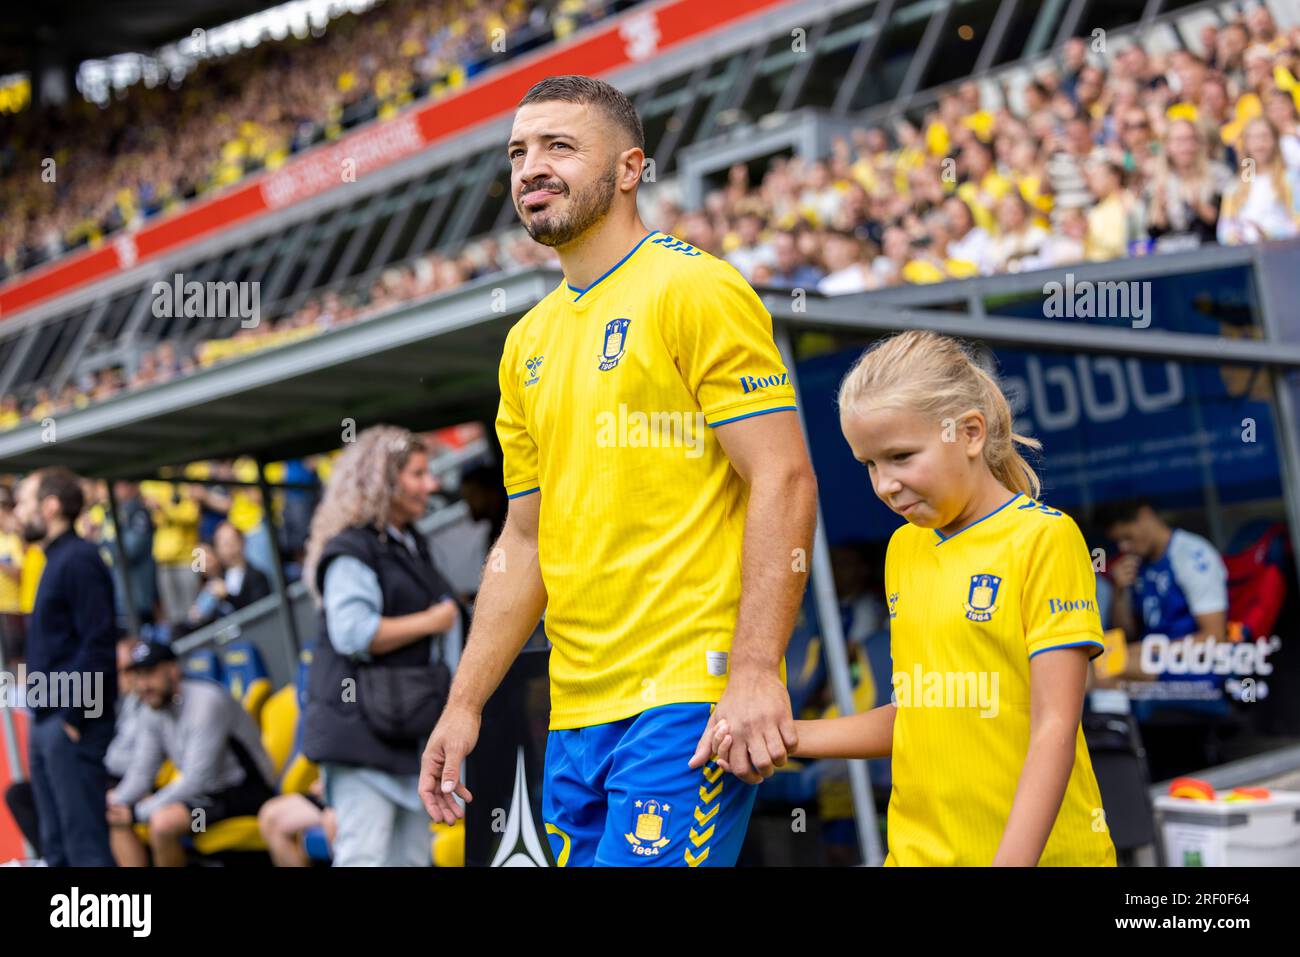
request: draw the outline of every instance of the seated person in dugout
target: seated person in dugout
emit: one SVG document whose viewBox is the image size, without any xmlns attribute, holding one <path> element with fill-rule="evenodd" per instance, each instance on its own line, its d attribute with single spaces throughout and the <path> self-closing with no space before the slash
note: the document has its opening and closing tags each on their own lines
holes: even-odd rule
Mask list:
<svg viewBox="0 0 1300 957">
<path fill-rule="evenodd" d="M 264 804 L 259 814 L 259 829 L 266 843 L 273 865 L 281 867 L 306 867 L 312 864 L 306 844 L 306 835 L 309 829 L 316 826 L 323 828 L 327 844 L 332 852 L 337 826 L 336 814 L 333 809 L 326 806 L 323 800 L 323 778 L 317 777 L 306 794 L 298 793 L 280 794 Z"/>
<path fill-rule="evenodd" d="M 257 724 L 223 686 L 207 680 L 183 678 L 174 652 L 168 646 L 142 642 L 133 649 L 130 669 L 135 676 L 136 691 L 147 706 L 141 714 L 126 775 L 108 795 L 107 817 L 113 854 L 119 866 L 145 866 L 149 857 L 133 826 L 138 823 L 149 824 L 148 846 L 156 866 L 183 866 L 186 860 L 183 839 L 189 833 L 197 833 L 226 818 L 257 815 L 263 803 L 273 797 L 273 765 L 262 745 Z M 151 793 L 165 759 L 172 762 L 178 773 L 155 793 Z"/>
</svg>

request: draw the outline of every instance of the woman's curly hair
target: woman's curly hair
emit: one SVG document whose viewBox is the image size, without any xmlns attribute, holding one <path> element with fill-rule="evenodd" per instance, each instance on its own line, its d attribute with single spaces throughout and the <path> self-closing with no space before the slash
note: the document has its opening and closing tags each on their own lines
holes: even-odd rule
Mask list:
<svg viewBox="0 0 1300 957">
<path fill-rule="evenodd" d="M 428 453 L 424 442 L 402 427 L 378 425 L 362 431 L 340 454 L 326 484 L 322 499 L 313 516 L 305 554 L 303 577 L 313 597 L 319 602 L 320 598 L 315 579 L 317 567 L 326 544 L 343 530 L 357 526 L 374 526 L 384 536 L 386 518 L 398 476 L 413 453 Z"/>
</svg>

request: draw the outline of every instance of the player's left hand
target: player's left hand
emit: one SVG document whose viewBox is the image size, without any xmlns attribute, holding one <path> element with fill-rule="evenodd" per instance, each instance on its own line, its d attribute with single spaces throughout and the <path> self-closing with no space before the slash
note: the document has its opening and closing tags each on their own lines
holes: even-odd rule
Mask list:
<svg viewBox="0 0 1300 957">
<path fill-rule="evenodd" d="M 692 768 L 701 767 L 715 755 L 726 760 L 721 766 L 747 783 L 757 784 L 785 765 L 788 756 L 797 746 L 797 737 L 787 688 L 778 673 L 756 672 L 740 672 L 732 675 L 699 740 L 696 751 L 688 765 Z M 728 736 L 726 754 L 722 754 L 714 748 Z M 719 725 L 723 725 L 722 738 L 716 735 Z"/>
</svg>

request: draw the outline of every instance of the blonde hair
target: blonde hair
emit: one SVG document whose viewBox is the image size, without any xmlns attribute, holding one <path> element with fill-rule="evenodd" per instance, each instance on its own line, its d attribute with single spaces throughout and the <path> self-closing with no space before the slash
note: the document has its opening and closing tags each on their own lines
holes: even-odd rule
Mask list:
<svg viewBox="0 0 1300 957">
<path fill-rule="evenodd" d="M 312 518 L 305 554 L 302 577 L 314 598 L 321 600 L 314 577 L 326 543 L 345 529 L 356 526 L 374 526 L 384 537 L 389 507 L 398 477 L 412 454 L 427 452 L 424 442 L 403 427 L 377 425 L 362 431 L 339 455 L 326 484 L 321 501 Z"/>
<path fill-rule="evenodd" d="M 1281 203 L 1292 220 L 1296 218 L 1295 202 L 1281 151 L 1281 141 L 1278 129 L 1265 117 L 1261 115 L 1253 118 L 1244 125 L 1236 143 L 1240 156 L 1254 161 L 1255 157 L 1246 152 L 1245 141 L 1246 134 L 1254 127 L 1261 126 L 1267 129 L 1273 138 L 1273 151 L 1271 159 L 1254 171 L 1254 179 L 1267 174 L 1271 179 L 1277 201 Z M 1232 186 L 1222 198 L 1220 213 L 1222 217 L 1236 217 L 1248 199 L 1253 185 L 1253 180 L 1247 180 L 1239 174 Z"/>
<path fill-rule="evenodd" d="M 1039 451 L 1040 441 L 1013 432 L 1011 408 L 995 378 L 983 369 L 959 340 L 928 331 L 907 331 L 877 342 L 862 355 L 842 381 L 837 399 L 841 416 L 862 415 L 880 408 L 906 409 L 939 421 L 958 416 L 973 409 L 982 413 L 986 423 L 987 435 L 982 454 L 991 473 L 1007 488 L 1036 499 L 1042 487 L 1034 468 L 1016 449 L 1017 444 Z"/>
</svg>

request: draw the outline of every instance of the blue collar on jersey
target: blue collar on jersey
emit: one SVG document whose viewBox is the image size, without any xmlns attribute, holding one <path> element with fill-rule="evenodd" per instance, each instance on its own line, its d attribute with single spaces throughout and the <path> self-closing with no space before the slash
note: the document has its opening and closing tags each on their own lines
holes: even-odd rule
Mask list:
<svg viewBox="0 0 1300 957">
<path fill-rule="evenodd" d="M 1021 493 L 1016 493 L 1013 497 L 1003 504 L 989 513 L 950 535 L 945 537 L 938 529 L 935 529 L 936 534 L 941 541 L 936 542 L 936 547 L 953 538 L 965 531 L 986 520 L 1001 511 L 1021 497 Z"/>
<path fill-rule="evenodd" d="M 578 294 L 575 302 L 614 272 L 636 252 L 645 241 L 658 232 L 658 230 L 651 230 L 621 259 L 605 273 L 584 289 L 579 289 L 566 281 L 566 285 L 569 290 Z"/>
</svg>

